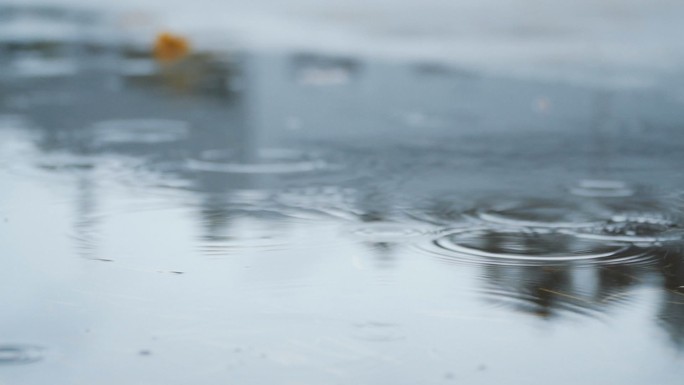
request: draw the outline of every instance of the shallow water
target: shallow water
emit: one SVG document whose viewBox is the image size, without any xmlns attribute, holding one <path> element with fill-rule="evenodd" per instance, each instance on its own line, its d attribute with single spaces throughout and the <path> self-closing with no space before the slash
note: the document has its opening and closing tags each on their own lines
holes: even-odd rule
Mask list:
<svg viewBox="0 0 684 385">
<path fill-rule="evenodd" d="M 119 45 L 88 52 L 75 43 L 48 55 L 34 47 L 4 45 L 0 91 L 0 239 L 1 262 L 0 381 L 4 384 L 226 384 L 348 384 L 431 384 L 457 382 L 472 384 L 680 383 L 684 370 L 684 208 L 682 102 L 667 88 L 630 91 L 494 78 L 431 63 L 373 61 L 300 52 L 274 54 L 234 52 L 192 58 L 182 67 L 165 67 L 127 54 Z"/>
</svg>

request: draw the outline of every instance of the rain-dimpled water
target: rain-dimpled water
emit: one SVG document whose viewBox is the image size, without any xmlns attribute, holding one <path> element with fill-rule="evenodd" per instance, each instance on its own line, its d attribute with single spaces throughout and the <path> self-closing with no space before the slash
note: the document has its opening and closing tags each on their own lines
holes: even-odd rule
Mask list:
<svg viewBox="0 0 684 385">
<path fill-rule="evenodd" d="M 684 130 L 684 94 L 669 85 L 636 88 L 562 82 L 483 73 L 428 60 L 379 58 L 314 50 L 197 49 L 180 62 L 159 61 L 149 43 L 123 37 L 105 16 L 78 8 L 0 7 L 0 26 L 30 20 L 73 28 L 77 35 L 8 33 L 0 38 L 0 384 L 151 384 L 646 384 L 681 384 L 684 377 Z"/>
</svg>

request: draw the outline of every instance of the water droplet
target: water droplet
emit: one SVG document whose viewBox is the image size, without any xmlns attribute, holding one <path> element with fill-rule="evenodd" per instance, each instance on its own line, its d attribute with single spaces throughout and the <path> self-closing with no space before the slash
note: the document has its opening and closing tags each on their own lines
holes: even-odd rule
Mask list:
<svg viewBox="0 0 684 385">
<path fill-rule="evenodd" d="M 5 365 L 26 364 L 36 362 L 42 360 L 44 357 L 44 350 L 42 347 L 30 345 L 0 345 L 0 365 Z"/>
</svg>

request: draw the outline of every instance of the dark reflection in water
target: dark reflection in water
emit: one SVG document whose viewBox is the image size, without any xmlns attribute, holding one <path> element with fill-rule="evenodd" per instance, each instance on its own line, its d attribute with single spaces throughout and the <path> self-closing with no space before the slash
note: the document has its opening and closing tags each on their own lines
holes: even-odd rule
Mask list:
<svg viewBox="0 0 684 385">
<path fill-rule="evenodd" d="M 680 350 L 684 348 L 684 307 L 682 306 L 684 303 L 684 253 L 681 245 L 675 247 L 671 247 L 665 250 L 665 255 L 662 261 L 662 271 L 664 278 L 664 292 L 662 304 L 658 316 L 659 320 L 670 336 L 672 341 Z"/>
<path fill-rule="evenodd" d="M 684 372 L 676 366 L 669 375 L 661 370 L 684 345 L 684 270 L 681 169 L 684 113 L 667 89 L 643 91 L 593 89 L 495 78 L 430 63 L 385 63 L 314 53 L 195 52 L 176 63 L 156 63 L 148 46 L 95 38 L 105 22 L 66 11 L 37 8 L 11 8 L 0 14 L 0 24 L 18 21 L 20 13 L 79 26 L 78 39 L 18 38 L 0 40 L 0 172 L 3 182 L 0 204 L 0 250 L 8 255 L 2 277 L 18 288 L 1 299 L 9 314 L 0 324 L 0 341 L 38 341 L 66 357 L 61 361 L 41 356 L 42 348 L 21 344 L 0 344 L 0 365 L 40 361 L 47 375 L 23 373 L 32 385 L 63 375 L 98 377 L 63 364 L 82 360 L 97 368 L 123 365 L 134 369 L 108 383 L 129 383 L 141 375 L 156 383 L 182 383 L 181 371 L 202 383 L 225 383 L 225 371 L 242 376 L 243 383 L 265 383 L 294 374 L 300 383 L 373 382 L 434 383 L 462 374 L 477 383 L 547 383 L 572 371 L 577 382 L 676 383 Z M 622 373 L 624 367 L 644 367 L 643 377 Z M 538 318 L 555 333 L 540 336 Z M 660 332 L 671 344 L 650 337 Z M 151 352 L 141 365 L 139 352 Z"/>
<path fill-rule="evenodd" d="M 516 309 L 546 318 L 578 316 L 605 319 L 605 313 L 609 313 L 614 306 L 627 306 L 636 286 L 643 283 L 644 275 L 650 275 L 648 269 L 638 266 L 623 265 L 539 266 L 491 265 L 485 266 L 485 276 L 489 287 L 485 292 L 487 300 L 508 305 Z"/>
<path fill-rule="evenodd" d="M 36 362 L 42 359 L 44 349 L 40 347 L 28 345 L 0 345 L 0 365 L 7 365 L 26 364 Z"/>
</svg>

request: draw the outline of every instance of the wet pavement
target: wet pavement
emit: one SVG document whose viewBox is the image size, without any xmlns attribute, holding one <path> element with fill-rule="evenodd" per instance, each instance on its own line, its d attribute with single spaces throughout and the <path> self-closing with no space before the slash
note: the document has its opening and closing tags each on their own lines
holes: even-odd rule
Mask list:
<svg viewBox="0 0 684 385">
<path fill-rule="evenodd" d="M 99 39 L 13 39 L 0 42 L 0 280 L 2 284 L 0 330 L 0 384 L 381 384 L 548 384 L 679 384 L 684 373 L 684 258 L 683 103 L 677 89 L 593 87 L 495 77 L 433 62 L 372 60 L 299 51 L 277 53 L 241 51 L 196 53 L 177 63 L 158 63 L 148 48 Z M 39 14 L 92 32 L 99 26 L 91 14 Z"/>
</svg>

